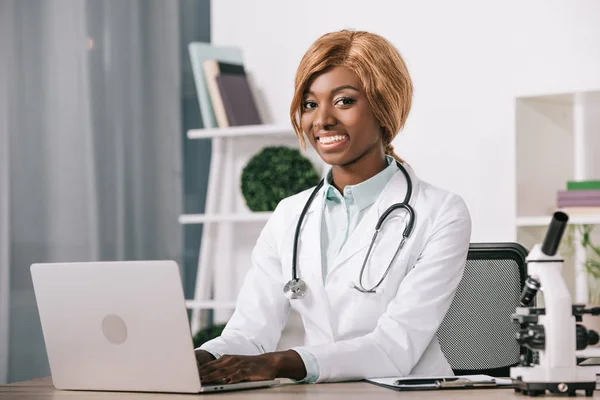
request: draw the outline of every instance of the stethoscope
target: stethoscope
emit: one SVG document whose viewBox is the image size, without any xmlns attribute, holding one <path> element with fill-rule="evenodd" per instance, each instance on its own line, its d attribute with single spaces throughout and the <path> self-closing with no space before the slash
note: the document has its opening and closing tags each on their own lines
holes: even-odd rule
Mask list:
<svg viewBox="0 0 600 400">
<path fill-rule="evenodd" d="M 380 217 L 376 225 L 374 234 L 361 268 L 360 272 L 358 285 L 353 282 L 349 282 L 349 287 L 363 293 L 376 293 L 377 288 L 380 286 L 388 274 L 394 261 L 412 232 L 414 224 L 415 216 L 414 210 L 409 204 L 412 193 L 412 182 L 408 173 L 401 163 L 396 161 L 398 167 L 404 175 L 407 183 L 407 188 L 405 197 L 403 202 L 391 205 Z M 405 209 L 409 215 L 409 219 L 403 232 L 401 241 L 395 253 L 378 283 L 370 289 L 365 289 L 362 282 L 364 271 L 377 236 L 382 226 L 389 214 L 397 209 Z M 286 283 L 283 290 L 285 295 L 288 299 L 301 299 L 306 295 L 308 287 L 305 281 L 298 278 L 297 269 L 297 251 L 301 227 L 305 215 L 314 199 L 324 183 L 323 178 L 310 195 L 301 213 L 296 227 L 294 239 L 292 266 L 292 279 Z"/>
</svg>

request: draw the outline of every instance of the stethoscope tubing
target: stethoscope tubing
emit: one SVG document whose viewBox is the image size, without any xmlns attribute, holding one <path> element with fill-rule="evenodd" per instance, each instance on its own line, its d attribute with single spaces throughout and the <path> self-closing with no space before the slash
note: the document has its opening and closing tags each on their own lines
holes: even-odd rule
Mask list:
<svg viewBox="0 0 600 400">
<path fill-rule="evenodd" d="M 296 227 L 295 234 L 294 244 L 293 249 L 292 272 L 292 280 L 298 280 L 297 273 L 297 252 L 300 233 L 301 228 L 305 215 L 317 194 L 321 188 L 324 184 L 324 179 L 321 180 L 311 194 L 304 207 L 300 215 L 299 220 Z"/>
<path fill-rule="evenodd" d="M 379 218 L 375 228 L 374 234 L 361 267 L 358 284 L 354 284 L 351 287 L 363 293 L 376 293 L 377 288 L 381 285 L 389 273 L 394 260 L 400 252 L 408 238 L 414 229 L 415 215 L 414 209 L 409 204 L 412 194 L 412 181 L 408 173 L 404 167 L 400 162 L 396 161 L 398 167 L 404 175 L 407 183 L 407 188 L 404 200 L 400 203 L 396 203 L 387 208 Z M 384 223 L 389 215 L 397 209 L 405 209 L 409 215 L 408 221 L 402 234 L 402 238 L 396 251 L 380 280 L 370 289 L 365 289 L 362 283 L 364 272 L 377 237 Z M 288 293 L 288 289 L 291 283 L 301 283 L 303 287 L 306 287 L 305 282 L 298 278 L 297 260 L 298 248 L 300 233 L 305 216 L 309 208 L 317 194 L 324 185 L 324 179 L 322 179 L 315 188 L 309 197 L 301 213 L 295 230 L 292 260 L 292 280 L 285 285 L 284 292 L 289 298 L 301 298 L 305 295 L 306 288 L 303 293 Z"/>
</svg>

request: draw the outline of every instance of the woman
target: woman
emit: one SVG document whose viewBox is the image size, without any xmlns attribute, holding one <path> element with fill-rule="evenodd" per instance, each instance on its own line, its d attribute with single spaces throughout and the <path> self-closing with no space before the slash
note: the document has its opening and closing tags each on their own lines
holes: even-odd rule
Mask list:
<svg viewBox="0 0 600 400">
<path fill-rule="evenodd" d="M 438 344 L 436 332 L 450 305 L 462 275 L 469 244 L 471 224 L 467 207 L 460 197 L 419 180 L 411 169 L 395 154 L 391 141 L 404 125 L 411 105 L 412 84 L 404 62 L 395 47 L 382 37 L 368 32 L 340 31 L 322 36 L 310 48 L 301 61 L 295 80 L 295 91 L 291 106 L 291 121 L 303 147 L 306 138 L 332 170 L 306 210 L 302 213 L 312 189 L 283 200 L 274 212 L 257 241 L 252 257 L 253 265 L 241 289 L 236 310 L 220 338 L 205 343 L 196 353 L 202 382 L 235 382 L 283 377 L 310 382 L 349 380 L 372 377 L 416 375 L 451 375 L 452 371 Z M 281 352 L 274 352 L 291 307 L 300 313 L 306 331 L 307 345 Z M 296 225 L 304 213 L 299 235 L 297 261 L 298 278 L 306 282 L 307 289 L 304 298 L 287 298 L 281 290 L 291 278 Z M 409 203 L 414 211 L 413 230 L 403 246 L 398 246 L 411 219 L 406 207 L 392 211 L 381 227 L 366 264 L 361 272 L 378 219 L 390 205 L 404 201 L 411 192 Z M 360 292 L 375 286 L 380 284 L 373 292 Z"/>
</svg>

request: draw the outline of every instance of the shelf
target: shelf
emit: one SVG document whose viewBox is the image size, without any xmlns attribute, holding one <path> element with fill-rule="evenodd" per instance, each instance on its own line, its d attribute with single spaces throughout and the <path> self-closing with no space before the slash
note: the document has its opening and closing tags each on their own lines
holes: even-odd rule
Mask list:
<svg viewBox="0 0 600 400">
<path fill-rule="evenodd" d="M 518 227 L 548 226 L 551 220 L 551 216 L 532 216 L 530 217 L 517 217 L 516 223 Z M 568 223 L 572 225 L 593 225 L 600 224 L 600 215 L 574 215 L 569 217 Z"/>
<path fill-rule="evenodd" d="M 245 213 L 223 214 L 208 215 L 206 214 L 184 214 L 179 216 L 179 224 L 200 224 L 205 223 L 228 222 L 266 222 L 272 214 L 272 212 L 249 212 Z"/>
<path fill-rule="evenodd" d="M 206 300 L 202 301 L 194 300 L 186 300 L 186 308 L 195 310 L 202 309 L 235 309 L 237 303 L 233 301 L 224 301 Z"/>
<path fill-rule="evenodd" d="M 188 130 L 187 135 L 188 139 L 197 139 L 233 137 L 256 136 L 284 136 L 295 137 L 295 132 L 291 127 L 278 125 L 264 124 L 262 125 L 257 125 L 237 126 L 225 128 L 218 128 L 198 129 Z"/>
</svg>

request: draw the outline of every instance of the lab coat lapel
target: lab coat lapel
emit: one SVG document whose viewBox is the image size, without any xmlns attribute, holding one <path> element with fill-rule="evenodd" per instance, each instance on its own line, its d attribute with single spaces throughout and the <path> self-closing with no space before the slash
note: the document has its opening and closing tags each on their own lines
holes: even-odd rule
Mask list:
<svg viewBox="0 0 600 400">
<path fill-rule="evenodd" d="M 305 307 L 309 307 L 308 314 L 305 318 L 309 318 L 314 321 L 311 326 L 320 328 L 313 333 L 313 337 L 320 339 L 314 339 L 320 343 L 327 343 L 332 341 L 334 337 L 331 323 L 329 301 L 323 282 L 322 273 L 322 258 L 321 237 L 323 202 L 323 193 L 321 193 L 315 198 L 305 216 L 301 229 L 298 253 L 298 264 L 299 277 L 307 282 L 309 294 L 297 305 L 298 309 Z M 318 307 L 318 312 L 312 307 Z"/>
<path fill-rule="evenodd" d="M 297 261 L 299 277 L 305 280 L 310 276 L 322 276 L 321 240 L 322 210 L 323 199 L 322 190 L 314 199 L 306 213 L 301 227 L 299 244 L 298 249 L 298 259 Z M 302 213 L 300 209 L 297 218 Z"/>
<path fill-rule="evenodd" d="M 378 219 L 390 205 L 403 201 L 407 190 L 407 184 L 403 173 L 399 170 L 387 184 L 374 205 L 367 212 L 355 229 L 337 257 L 332 268 L 327 272 L 330 274 L 342 265 L 349 259 L 370 245 Z M 398 225 L 398 241 L 401 237 L 401 233 L 404 228 L 406 213 L 393 213 L 389 216 L 384 224 L 387 229 L 392 228 L 392 225 Z M 414 203 L 418 194 L 419 182 L 411 168 L 405 162 L 403 165 L 411 178 L 412 184 L 412 195 L 409 203 L 414 207 Z M 396 250 L 390 247 L 392 253 Z"/>
<path fill-rule="evenodd" d="M 369 245 L 373 236 L 378 217 L 377 209 L 375 207 L 371 207 L 365 214 L 348 239 L 335 259 L 332 267 L 328 271 L 328 275 L 333 273 L 337 269 L 347 260 L 357 253 L 359 252 Z"/>
</svg>

